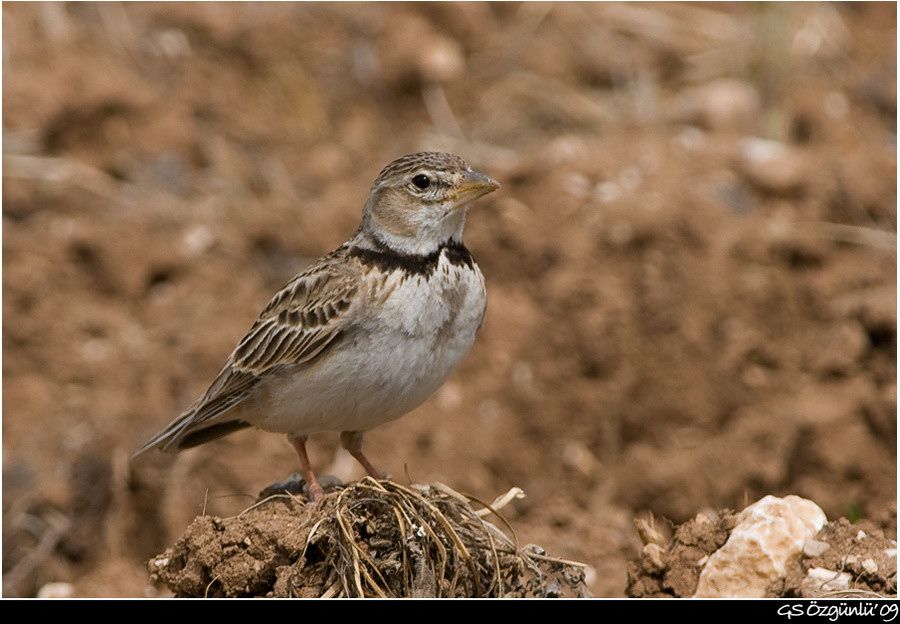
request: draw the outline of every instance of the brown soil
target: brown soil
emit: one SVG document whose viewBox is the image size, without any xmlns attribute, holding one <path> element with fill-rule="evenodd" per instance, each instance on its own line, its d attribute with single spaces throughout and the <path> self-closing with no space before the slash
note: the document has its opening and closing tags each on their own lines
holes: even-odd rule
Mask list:
<svg viewBox="0 0 900 624">
<path fill-rule="evenodd" d="M 521 543 L 537 542 L 555 555 L 589 563 L 593 595 L 624 595 L 627 563 L 641 552 L 631 519 L 645 510 L 683 522 L 705 509 L 740 508 L 765 494 L 796 494 L 816 501 L 831 518 L 877 518 L 896 501 L 896 7 L 891 4 L 652 5 L 586 4 L 100 4 L 4 3 L 3 133 L 3 595 L 33 596 L 48 581 L 72 582 L 75 595 L 152 595 L 144 562 L 174 542 L 197 515 L 232 517 L 253 502 L 255 491 L 297 469 L 293 451 L 280 437 L 248 430 L 173 458 L 154 454 L 130 465 L 129 454 L 201 393 L 273 291 L 309 262 L 353 233 L 370 181 L 391 158 L 421 148 L 456 151 L 504 184 L 470 215 L 466 241 L 487 276 L 489 302 L 486 323 L 470 356 L 436 396 L 413 414 L 369 434 L 366 448 L 384 471 L 421 483 L 443 482 L 485 500 L 518 485 L 529 495 L 506 510 Z M 318 471 L 350 481 L 361 476 L 336 450 L 336 436 L 319 436 L 310 449 Z"/>
<path fill-rule="evenodd" d="M 695 593 L 702 568 L 697 562 L 703 561 L 724 545 L 735 523 L 735 515 L 729 510 L 724 510 L 711 518 L 702 513 L 677 527 L 670 541 L 666 541 L 653 524 L 643 520 L 638 520 L 638 527 L 646 541 L 639 560 L 628 562 L 628 585 L 626 593 L 629 597 L 690 597 Z"/>
<path fill-rule="evenodd" d="M 829 546 L 822 554 L 801 554 L 790 562 L 784 585 L 771 588 L 771 594 L 775 596 L 815 598 L 825 596 L 835 597 L 835 592 L 827 589 L 824 583 L 818 585 L 807 580 L 809 570 L 817 568 L 850 575 L 850 588 L 843 593 L 849 596 L 861 596 L 863 591 L 896 598 L 897 592 L 897 553 L 896 533 L 885 535 L 884 531 L 874 523 L 866 520 L 851 524 L 846 518 L 826 524 L 815 539 Z"/>
</svg>

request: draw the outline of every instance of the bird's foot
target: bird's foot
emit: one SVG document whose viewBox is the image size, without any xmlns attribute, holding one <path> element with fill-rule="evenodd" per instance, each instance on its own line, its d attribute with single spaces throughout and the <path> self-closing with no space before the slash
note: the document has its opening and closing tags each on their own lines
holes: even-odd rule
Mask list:
<svg viewBox="0 0 900 624">
<path fill-rule="evenodd" d="M 257 497 L 257 501 L 279 494 L 302 495 L 312 501 L 316 501 L 324 495 L 326 490 L 334 490 L 344 486 L 343 481 L 332 475 L 324 475 L 318 479 L 318 483 L 310 484 L 298 473 L 293 473 L 284 481 L 271 484 L 262 490 Z"/>
</svg>

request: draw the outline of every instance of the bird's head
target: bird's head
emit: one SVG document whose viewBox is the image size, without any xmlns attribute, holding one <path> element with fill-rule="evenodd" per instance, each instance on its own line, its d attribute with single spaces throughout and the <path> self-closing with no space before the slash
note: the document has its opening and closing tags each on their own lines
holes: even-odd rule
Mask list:
<svg viewBox="0 0 900 624">
<path fill-rule="evenodd" d="M 474 200 L 499 188 L 499 183 L 492 178 L 471 168 L 463 159 L 453 154 L 437 152 L 421 152 L 404 156 L 388 164 L 374 180 L 364 211 L 362 229 L 367 229 L 384 243 L 399 251 L 409 253 L 429 253 L 448 240 L 461 238 L 467 209 Z"/>
</svg>

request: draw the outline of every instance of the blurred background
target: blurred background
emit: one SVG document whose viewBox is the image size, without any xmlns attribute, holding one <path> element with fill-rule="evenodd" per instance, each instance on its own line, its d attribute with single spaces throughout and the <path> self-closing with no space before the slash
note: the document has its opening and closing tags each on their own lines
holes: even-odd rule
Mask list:
<svg viewBox="0 0 900 624">
<path fill-rule="evenodd" d="M 421 148 L 454 151 L 504 184 L 471 212 L 465 238 L 488 280 L 487 321 L 468 359 L 437 395 L 417 411 L 368 435 L 370 458 L 400 481 L 443 482 L 485 500 L 518 485 L 529 495 L 505 510 L 522 543 L 537 542 L 553 554 L 589 563 L 595 595 L 623 595 L 626 561 L 640 550 L 632 518 L 648 511 L 680 522 L 706 509 L 739 508 L 765 494 L 797 494 L 815 500 L 830 517 L 867 518 L 896 526 L 896 5 L 883 4 L 251 3 L 3 3 L 3 595 L 32 596 L 52 581 L 77 596 L 153 596 L 144 562 L 173 542 L 196 514 L 238 514 L 262 488 L 296 470 L 296 456 L 283 437 L 248 430 L 178 456 L 152 455 L 130 464 L 130 453 L 201 394 L 273 292 L 306 264 L 353 234 L 372 179 L 390 159 Z M 316 437 L 310 451 L 319 472 L 358 477 L 331 435 Z"/>
</svg>

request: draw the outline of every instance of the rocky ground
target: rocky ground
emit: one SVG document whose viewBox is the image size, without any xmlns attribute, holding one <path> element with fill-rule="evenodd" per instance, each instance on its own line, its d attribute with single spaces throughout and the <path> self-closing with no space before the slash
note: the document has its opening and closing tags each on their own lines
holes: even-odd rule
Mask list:
<svg viewBox="0 0 900 624">
<path fill-rule="evenodd" d="M 528 494 L 504 510 L 520 540 L 592 566 L 586 580 L 595 596 L 622 596 L 630 586 L 628 560 L 641 561 L 644 546 L 632 520 L 649 512 L 682 523 L 721 508 L 740 509 L 766 495 L 797 494 L 820 505 L 836 535 L 851 532 L 839 519 L 880 523 L 896 501 L 896 7 L 891 4 L 385 4 L 3 4 L 3 594 L 29 597 L 54 581 L 76 596 L 155 596 L 145 562 L 170 547 L 198 515 L 234 517 L 253 502 L 256 491 L 296 470 L 294 451 L 278 436 L 247 431 L 176 457 L 153 455 L 130 464 L 131 452 L 199 395 L 275 289 L 311 260 L 352 234 L 371 180 L 388 160 L 419 148 L 452 150 L 499 179 L 504 187 L 470 214 L 466 240 L 488 279 L 487 321 L 470 356 L 437 395 L 413 414 L 369 435 L 369 454 L 400 483 L 444 483 L 486 501 L 516 485 Z M 311 444 L 315 467 L 349 482 L 361 476 L 330 435 Z M 835 563 L 810 557 L 788 579 Z"/>
<path fill-rule="evenodd" d="M 629 563 L 627 595 L 631 597 L 786 597 L 790 598 L 855 597 L 888 597 L 897 595 L 896 509 L 892 509 L 876 520 L 849 521 L 843 518 L 829 522 L 822 510 L 811 501 L 790 495 L 783 498 L 767 496 L 738 513 L 728 510 L 702 513 L 674 528 L 668 538 L 664 534 L 670 527 L 664 521 L 659 527 L 652 517 L 639 519 L 636 525 L 644 545 L 640 557 Z"/>
</svg>

